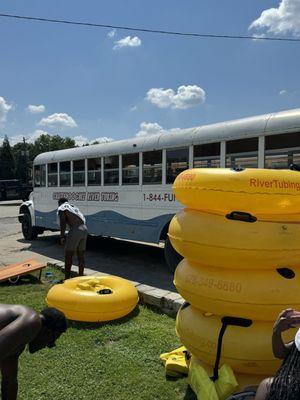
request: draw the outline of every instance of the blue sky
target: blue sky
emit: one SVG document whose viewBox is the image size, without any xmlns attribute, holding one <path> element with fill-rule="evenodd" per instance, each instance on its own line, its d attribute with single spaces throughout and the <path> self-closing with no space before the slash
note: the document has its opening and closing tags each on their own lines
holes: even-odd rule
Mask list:
<svg viewBox="0 0 300 400">
<path fill-rule="evenodd" d="M 118 30 L 90 28 L 0 18 L 0 138 L 7 134 L 13 143 L 24 136 L 29 140 L 33 140 L 43 132 L 75 137 L 79 144 L 101 138 L 118 139 L 155 133 L 160 131 L 193 126 L 299 107 L 300 81 L 300 43 L 194 38 L 168 36 Z M 300 0 L 225 0 L 152 1 L 134 0 L 121 1 L 35 0 L 0 0 L 0 12 L 31 16 L 178 31 L 238 35 L 265 35 L 273 37 L 300 37 Z"/>
</svg>

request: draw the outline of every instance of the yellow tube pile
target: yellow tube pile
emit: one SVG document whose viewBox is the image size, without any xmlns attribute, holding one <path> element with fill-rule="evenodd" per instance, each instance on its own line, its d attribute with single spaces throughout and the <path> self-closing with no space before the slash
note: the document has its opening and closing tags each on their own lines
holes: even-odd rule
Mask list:
<svg viewBox="0 0 300 400">
<path fill-rule="evenodd" d="M 273 374 L 280 364 L 273 356 L 271 345 L 272 327 L 279 312 L 288 307 L 300 308 L 300 173 L 296 171 L 248 169 L 244 170 L 214 169 L 193 169 L 185 171 L 178 176 L 173 187 L 176 198 L 187 207 L 173 218 L 169 230 L 169 236 L 174 248 L 185 258 L 178 266 L 175 273 L 174 282 L 178 291 L 189 304 L 182 307 L 177 316 L 176 328 L 181 341 L 194 356 L 211 365 L 215 362 L 218 338 L 224 316 L 239 317 L 250 320 L 250 327 L 228 326 L 223 339 L 221 363 L 229 364 L 235 372 L 266 375 Z M 295 332 L 290 331 L 286 333 L 286 340 L 293 339 Z"/>
</svg>

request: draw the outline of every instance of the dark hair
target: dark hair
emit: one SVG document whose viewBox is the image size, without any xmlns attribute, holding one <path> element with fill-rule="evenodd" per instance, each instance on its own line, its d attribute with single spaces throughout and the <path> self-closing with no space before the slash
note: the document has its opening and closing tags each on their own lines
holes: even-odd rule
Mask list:
<svg viewBox="0 0 300 400">
<path fill-rule="evenodd" d="M 65 203 L 69 201 L 68 200 L 67 198 L 61 198 L 58 200 L 58 204 L 60 207 L 60 205 Z"/>
<path fill-rule="evenodd" d="M 67 329 L 67 321 L 65 316 L 62 312 L 55 308 L 49 307 L 47 307 L 42 310 L 40 314 L 44 317 L 43 320 L 43 325 L 49 329 L 53 330 L 54 331 L 62 333 L 66 331 Z"/>
<path fill-rule="evenodd" d="M 277 372 L 273 380 L 268 394 L 266 400 L 300 400 L 300 353 L 294 343 L 289 352 L 285 358 L 281 366 Z"/>
</svg>

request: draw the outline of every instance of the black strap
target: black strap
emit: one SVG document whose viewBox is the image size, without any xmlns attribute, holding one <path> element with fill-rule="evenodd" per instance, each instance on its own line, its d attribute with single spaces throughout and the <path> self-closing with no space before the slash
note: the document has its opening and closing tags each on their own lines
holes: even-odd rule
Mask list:
<svg viewBox="0 0 300 400">
<path fill-rule="evenodd" d="M 296 164 L 292 163 L 292 165 L 291 163 L 289 167 L 290 169 L 291 170 L 296 171 L 300 171 L 300 166 Z"/>
<path fill-rule="evenodd" d="M 235 166 L 230 169 L 236 172 L 241 172 L 245 170 L 246 169 L 240 166 Z"/>
<path fill-rule="evenodd" d="M 252 223 L 257 221 L 257 218 L 251 214 L 246 212 L 234 211 L 232 211 L 232 212 L 226 215 L 226 218 L 230 220 L 242 221 L 243 222 L 248 222 Z"/>
<path fill-rule="evenodd" d="M 105 289 L 98 290 L 97 293 L 98 294 L 102 295 L 111 294 L 113 293 L 111 289 L 107 288 L 103 288 Z"/>
<path fill-rule="evenodd" d="M 224 334 L 226 330 L 227 326 L 226 324 L 222 322 L 222 326 L 220 330 L 218 340 L 217 353 L 214 367 L 213 371 L 213 375 L 211 378 L 211 379 L 214 383 L 218 378 L 219 377 L 218 375 L 219 365 L 221 356 L 222 344 Z"/>
<path fill-rule="evenodd" d="M 214 367 L 213 371 L 213 375 L 210 379 L 214 382 L 218 379 L 219 375 L 218 376 L 222 347 L 222 343 L 224 334 L 228 325 L 243 327 L 248 327 L 252 325 L 252 320 L 243 318 L 226 316 L 222 318 L 222 325 L 219 333 L 217 349 L 217 353 Z"/>
</svg>

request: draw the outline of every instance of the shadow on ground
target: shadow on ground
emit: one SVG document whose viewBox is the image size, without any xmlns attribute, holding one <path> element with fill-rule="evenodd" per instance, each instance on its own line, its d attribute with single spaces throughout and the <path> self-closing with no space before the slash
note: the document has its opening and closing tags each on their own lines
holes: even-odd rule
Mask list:
<svg viewBox="0 0 300 400">
<path fill-rule="evenodd" d="M 186 391 L 185 396 L 183 400 L 197 400 L 197 397 L 190 387 L 188 386 L 187 390 Z"/>
<path fill-rule="evenodd" d="M 41 283 L 37 276 L 31 274 L 29 275 L 25 275 L 18 277 L 12 278 L 10 281 L 8 280 L 0 282 L 0 288 L 4 287 L 15 286 L 21 286 L 31 284 L 41 284 Z"/>
<path fill-rule="evenodd" d="M 68 325 L 73 328 L 79 330 L 92 330 L 99 329 L 99 327 L 108 325 L 117 326 L 122 325 L 133 318 L 137 317 L 138 316 L 140 311 L 138 306 L 136 306 L 134 310 L 129 314 L 121 318 L 107 322 L 108 321 L 102 322 L 85 322 L 73 321 L 69 320 Z"/>
<path fill-rule="evenodd" d="M 164 249 L 162 248 L 140 243 L 131 242 L 110 238 L 89 237 L 87 245 L 86 260 L 86 266 L 91 269 L 101 272 L 120 276 L 127 279 L 163 289 L 167 290 L 176 291 L 173 285 L 173 274 L 169 271 L 164 259 Z M 64 248 L 58 244 L 58 234 L 40 236 L 36 241 L 30 242 L 20 239 L 20 243 L 27 243 L 30 245 L 25 250 L 40 254 L 46 257 L 53 258 L 63 262 L 64 260 Z M 77 261 L 75 257 L 73 263 L 76 265 Z"/>
</svg>

